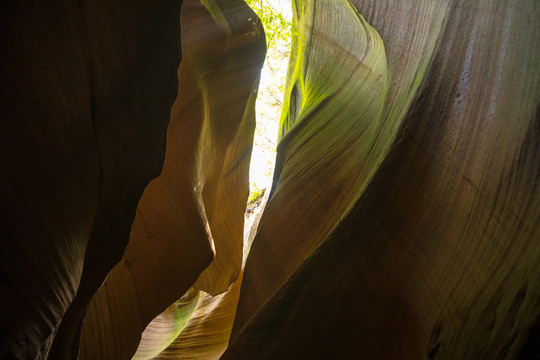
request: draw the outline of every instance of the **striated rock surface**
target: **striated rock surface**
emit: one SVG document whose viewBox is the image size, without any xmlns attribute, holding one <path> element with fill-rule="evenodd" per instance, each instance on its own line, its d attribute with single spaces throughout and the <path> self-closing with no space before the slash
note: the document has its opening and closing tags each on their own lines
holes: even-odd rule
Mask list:
<svg viewBox="0 0 540 360">
<path fill-rule="evenodd" d="M 207 294 L 202 295 L 198 308 L 178 337 L 165 349 L 153 358 L 156 360 L 173 360 L 177 359 L 194 360 L 210 360 L 219 359 L 228 346 L 235 315 L 235 311 L 238 301 L 240 293 L 240 287 L 242 280 L 242 273 L 239 278 L 230 288 L 227 292 L 213 297 Z"/>
<path fill-rule="evenodd" d="M 386 46 L 390 73 L 390 114 L 405 114 L 397 138 L 375 175 L 350 211 L 323 242 L 298 268 L 235 336 L 222 359 L 350 359 L 485 359 L 526 358 L 521 348 L 540 313 L 540 143 L 539 122 L 540 86 L 538 5 L 533 1 L 505 1 L 451 2 L 411 1 L 405 2 L 357 1 L 353 4 L 379 32 Z M 270 269 L 257 269 L 258 288 L 273 287 L 275 272 Z M 273 229 L 280 244 L 293 243 L 299 235 L 293 232 L 281 233 L 282 225 Z M 419 83 L 419 87 L 410 102 L 392 101 Z M 243 313 L 242 297 L 249 299 L 249 285 L 244 282 L 238 311 Z M 410 87 L 391 90 L 405 78 L 411 79 Z M 248 259 L 245 278 L 256 265 Z M 246 323 L 237 315 L 235 327 Z M 288 252 L 295 253 L 298 248 L 291 246 Z"/>
<path fill-rule="evenodd" d="M 194 311 L 198 308 L 200 297 L 200 292 L 196 290 L 190 289 L 184 296 L 170 306 L 162 313 L 152 320 L 141 335 L 141 341 L 138 346 L 137 351 L 132 359 L 137 360 L 151 359 L 158 355 L 174 341 L 182 331 L 193 315 Z"/>
<path fill-rule="evenodd" d="M 192 286 L 213 294 L 224 293 L 239 275 L 242 258 L 244 213 L 248 195 L 248 171 L 255 125 L 254 108 L 258 78 L 264 55 L 264 36 L 256 15 L 241 1 L 204 1 L 185 0 L 182 7 L 181 24 L 183 58 L 179 71 L 179 95 L 173 107 L 168 133 L 167 151 L 162 174 L 147 186 L 140 202 L 132 229 L 130 242 L 122 262 L 115 267 L 92 301 L 83 326 L 81 341 L 81 359 L 121 359 L 131 357 L 138 348 L 136 358 L 149 358 L 157 349 L 167 347 L 177 333 L 178 326 L 171 324 L 163 338 L 168 341 L 158 344 L 149 339 L 138 346 L 143 331 L 151 321 Z M 167 328 L 154 323 L 145 333 L 159 342 L 156 332 Z M 179 321 L 173 315 L 155 321 Z M 216 250 L 212 264 L 212 248 Z"/>
<path fill-rule="evenodd" d="M 80 321 L 89 301 L 110 270 L 121 258 L 125 249 L 138 201 L 148 181 L 159 174 L 163 160 L 167 122 L 177 89 L 176 75 L 180 56 L 178 13 L 181 1 L 93 2 L 41 2 L 24 0 L 1 2 L 0 45 L 2 49 L 0 107 L 2 161 L 1 190 L 0 291 L 2 298 L 0 346 L 0 358 L 46 358 L 53 343 L 56 349 L 49 358 L 74 358 L 73 345 L 77 340 Z"/>
<path fill-rule="evenodd" d="M 429 0 L 295 0 L 294 39 L 272 189 L 267 193 L 265 209 L 243 245 L 244 210 L 248 194 L 248 170 L 254 126 L 254 103 L 264 52 L 264 36 L 258 17 L 240 0 L 43 2 L 4 1 L 0 6 L 0 76 L 1 167 L 0 236 L 0 358 L 14 359 L 317 359 L 533 359 L 539 356 L 540 278 L 540 8 L 536 0 L 433 1 Z"/>
<path fill-rule="evenodd" d="M 293 43 L 284 110 L 281 121 L 274 182 L 268 203 L 263 214 L 248 258 L 233 333 L 242 327 L 329 233 L 357 199 L 391 146 L 402 118 L 391 109 L 395 102 L 387 98 L 391 71 L 387 63 L 385 47 L 378 33 L 348 1 L 295 2 L 295 20 L 297 33 Z M 391 97 L 398 90 L 400 83 L 392 86 Z"/>
</svg>

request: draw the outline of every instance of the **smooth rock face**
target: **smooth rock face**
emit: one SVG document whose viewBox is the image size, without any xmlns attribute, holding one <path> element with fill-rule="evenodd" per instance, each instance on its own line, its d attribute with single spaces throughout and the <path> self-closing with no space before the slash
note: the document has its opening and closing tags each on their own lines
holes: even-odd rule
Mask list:
<svg viewBox="0 0 540 360">
<path fill-rule="evenodd" d="M 0 108 L 2 159 L 1 271 L 0 290 L 2 297 L 0 358 L 45 358 L 55 337 L 55 349 L 49 358 L 74 358 L 80 322 L 89 301 L 110 270 L 121 258 L 126 246 L 137 203 L 148 181 L 159 174 L 163 160 L 167 122 L 177 89 L 176 74 L 180 56 L 178 13 L 181 1 L 93 2 L 42 2 L 22 0 L 1 2 L 0 46 L 2 50 Z"/>
<path fill-rule="evenodd" d="M 80 359 L 116 359 L 131 358 L 135 353 L 144 330 L 151 321 L 192 287 L 216 294 L 226 291 L 239 275 L 242 260 L 243 218 L 248 195 L 249 162 L 255 125 L 254 104 L 259 73 L 264 59 L 265 47 L 262 29 L 253 12 L 241 1 L 208 1 L 203 5 L 197 1 L 187 0 L 182 7 L 181 24 L 183 59 L 179 71 L 179 93 L 172 110 L 165 161 L 161 175 L 150 183 L 142 196 L 132 228 L 130 241 L 123 259 L 112 271 L 90 304 L 82 330 Z M 167 347 L 167 343 L 155 344 L 149 339 L 140 346 L 136 358 L 144 358 L 156 348 Z M 153 324 L 149 328 L 158 330 L 166 327 Z M 211 242 L 215 245 L 215 258 L 211 264 L 213 256 Z M 173 324 L 169 329 L 173 333 L 177 327 Z M 163 336 L 172 342 L 174 337 Z M 161 338 L 154 333 L 155 340 Z"/>
<path fill-rule="evenodd" d="M 177 359 L 194 360 L 208 360 L 219 359 L 228 346 L 235 315 L 235 311 L 238 301 L 242 276 L 234 283 L 226 293 L 215 296 L 206 294 L 202 296 L 197 309 L 179 336 L 165 349 L 159 354 L 152 358 L 158 360 L 173 360 Z"/>
<path fill-rule="evenodd" d="M 540 53 L 538 5 L 533 1 L 493 1 L 434 3 L 430 1 L 393 2 L 357 1 L 354 5 L 379 32 L 386 45 L 392 86 L 411 74 L 417 77 L 420 87 L 410 105 L 392 112 L 406 113 L 394 146 L 358 201 L 333 232 L 235 336 L 222 359 L 349 359 L 489 359 L 518 358 L 520 349 L 540 314 L 540 142 L 539 130 L 540 86 Z M 272 272 L 257 268 L 260 289 L 274 281 Z M 396 71 L 422 57 L 427 57 L 427 63 L 404 73 Z M 297 234 L 282 234 L 275 228 L 281 243 L 286 243 Z M 251 271 L 248 258 L 245 276 Z"/>
<path fill-rule="evenodd" d="M 254 99 L 264 52 L 262 28 L 254 13 L 240 0 L 185 0 L 179 22 L 181 1 L 146 1 L 36 2 L 20 0 L 0 4 L 0 120 L 1 174 L 0 257 L 0 359 L 105 359 L 305 359 L 525 359 L 536 350 L 540 315 L 540 11 L 537 1 L 309 0 L 294 2 L 296 28 L 273 187 L 244 267 L 242 261 L 243 214 L 248 192 L 248 167 L 254 123 Z M 179 69 L 180 43 L 185 56 Z"/>
<path fill-rule="evenodd" d="M 394 131 L 382 121 L 383 108 L 388 90 L 388 69 L 384 45 L 378 34 L 355 9 L 333 0 L 314 2 L 297 3 L 300 9 L 295 12 L 298 32 L 294 40 L 295 45 L 289 72 L 287 95 L 281 125 L 274 182 L 269 201 L 262 216 L 247 262 L 235 323 L 235 330 L 244 325 L 259 308 L 328 234 L 356 200 L 391 144 Z M 348 34 L 355 34 L 354 42 L 349 39 Z"/>
<path fill-rule="evenodd" d="M 271 197 L 263 215 L 248 260 L 233 332 L 233 337 L 294 271 L 328 235 L 361 195 L 395 141 L 397 132 L 404 120 L 412 101 L 417 95 L 444 19 L 445 7 L 440 8 L 429 3 L 419 6 L 400 6 L 400 12 L 410 14 L 405 20 L 395 23 L 391 33 L 384 34 L 391 40 L 385 45 L 377 32 L 348 1 L 314 1 L 295 3 L 295 20 L 297 24 L 297 34 L 293 46 L 288 88 L 291 97 L 286 99 L 278 148 L 277 163 Z M 416 35 L 412 40 L 401 36 L 413 27 Z"/>
<path fill-rule="evenodd" d="M 192 316 L 194 312 L 198 307 L 200 296 L 200 291 L 192 289 L 190 289 L 185 295 L 152 320 L 145 329 L 141 336 L 141 340 L 135 354 L 132 358 L 134 360 L 140 360 L 151 359 L 158 355 L 172 343 L 178 336 Z"/>
</svg>

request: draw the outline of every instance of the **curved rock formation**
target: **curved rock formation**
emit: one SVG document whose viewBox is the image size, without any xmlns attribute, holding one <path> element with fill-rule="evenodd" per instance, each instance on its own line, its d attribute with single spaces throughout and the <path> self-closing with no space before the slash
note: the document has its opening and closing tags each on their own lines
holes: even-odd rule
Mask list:
<svg viewBox="0 0 540 360">
<path fill-rule="evenodd" d="M 249 162 L 255 124 L 254 109 L 259 72 L 264 58 L 264 35 L 255 14 L 241 1 L 205 1 L 185 0 L 182 9 L 181 23 L 183 59 L 179 72 L 179 94 L 173 108 L 168 133 L 168 143 L 163 173 L 147 187 L 139 205 L 132 229 L 130 242 L 123 260 L 112 271 L 90 305 L 81 336 L 81 359 L 121 359 L 131 357 L 136 351 L 143 331 L 150 322 L 192 286 L 215 294 L 225 291 L 238 277 L 242 261 L 243 217 L 248 195 Z M 217 256 L 207 269 L 201 274 L 211 261 L 211 240 Z M 174 332 L 177 326 L 172 326 L 169 331 Z"/>
<path fill-rule="evenodd" d="M 162 313 L 152 320 L 141 335 L 141 339 L 136 352 L 132 359 L 139 360 L 151 359 L 158 355 L 170 345 L 178 336 L 182 331 L 192 316 L 194 312 L 198 307 L 200 296 L 200 292 L 196 290 L 191 289 L 181 298 L 170 306 Z"/>
<path fill-rule="evenodd" d="M 446 4 L 418 1 L 396 4 L 388 2 L 358 1 L 356 6 L 380 32 L 386 46 L 390 66 L 399 67 L 415 58 L 425 57 L 412 72 L 391 71 L 391 83 L 412 73 L 422 85 L 409 107 L 397 101 L 395 112 L 406 113 L 396 143 L 349 214 L 235 337 L 222 359 L 347 359 L 491 359 L 518 358 L 519 350 L 540 313 L 540 167 L 539 106 L 540 102 L 538 33 L 540 24 L 537 5 L 533 1 L 513 2 L 478 1 L 474 3 L 450 2 Z M 260 269 L 258 287 L 271 286 L 273 274 Z M 407 37 L 398 36 L 400 20 L 408 18 Z M 280 234 L 279 241 L 286 244 L 296 240 L 296 233 Z"/>
<path fill-rule="evenodd" d="M 227 292 L 213 297 L 207 294 L 202 297 L 199 306 L 186 326 L 178 337 L 163 351 L 152 359 L 159 360 L 173 360 L 177 359 L 192 360 L 204 360 L 219 359 L 228 346 L 235 315 L 235 311 L 239 298 L 242 275 Z"/>
<path fill-rule="evenodd" d="M 0 358 L 46 358 L 54 340 L 58 352 L 49 358 L 74 357 L 72 346 L 76 342 L 81 319 L 91 298 L 112 268 L 121 258 L 127 244 L 138 201 L 148 181 L 159 174 L 163 161 L 167 123 L 177 87 L 176 75 L 180 56 L 178 15 L 181 1 L 106 2 L 41 2 L 24 0 L 1 2 L 0 45 L 2 49 L 0 108 L 2 160 L 1 240 L 0 245 L 1 262 L 0 289 L 2 296 Z"/>
<path fill-rule="evenodd" d="M 248 257 L 235 323 L 235 327 L 243 326 L 258 309 L 327 235 L 356 200 L 392 142 L 392 127 L 382 121 L 383 108 L 388 88 L 388 70 L 384 45 L 378 34 L 347 1 L 296 2 L 295 20 L 297 33 L 293 43 L 284 110 L 282 117 L 273 186 Z"/>
<path fill-rule="evenodd" d="M 433 1 L 429 0 L 296 0 L 294 6 L 296 27 L 273 185 L 257 230 L 250 233 L 244 265 L 242 255 L 243 215 L 248 194 L 248 168 L 254 124 L 254 101 L 264 53 L 264 38 L 258 17 L 240 0 L 185 0 L 179 22 L 181 1 L 93 2 L 36 2 L 20 0 L 0 4 L 1 91 L 0 106 L 2 161 L 1 191 L 0 290 L 2 296 L 0 355 L 2 359 L 77 359 L 93 359 L 438 359 L 524 359 L 537 357 L 540 310 L 540 10 L 536 0 Z M 179 67 L 180 42 L 184 57 Z"/>
<path fill-rule="evenodd" d="M 425 71 L 434 49 L 443 19 L 444 8 L 428 5 L 409 8 L 410 20 L 390 34 L 388 64 L 383 40 L 348 0 L 327 1 L 297 2 L 294 9 L 298 35 L 293 47 L 289 79 L 289 99 L 282 119 L 276 169 L 271 197 L 263 215 L 247 264 L 233 333 L 239 330 L 323 240 L 349 210 L 363 191 L 389 150 L 425 75 Z M 412 40 L 399 38 L 398 34 L 415 25 L 416 37 Z M 415 20 L 413 12 L 423 11 Z M 431 23 L 425 24 L 425 18 L 433 19 Z"/>
</svg>

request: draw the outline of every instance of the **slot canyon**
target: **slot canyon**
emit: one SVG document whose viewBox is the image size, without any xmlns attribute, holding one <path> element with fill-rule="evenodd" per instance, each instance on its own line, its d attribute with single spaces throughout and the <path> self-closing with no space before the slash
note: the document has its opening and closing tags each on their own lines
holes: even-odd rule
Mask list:
<svg viewBox="0 0 540 360">
<path fill-rule="evenodd" d="M 7 0 L 0 2 L 0 119 L 1 123 L 0 278 L 0 359 L 270 360 L 274 359 L 453 360 L 540 359 L 540 1 L 528 0 L 292 0 L 292 44 L 284 92 L 271 185 L 246 227 L 250 164 L 256 120 L 256 98 L 267 47 L 261 18 L 242 0 Z"/>
</svg>

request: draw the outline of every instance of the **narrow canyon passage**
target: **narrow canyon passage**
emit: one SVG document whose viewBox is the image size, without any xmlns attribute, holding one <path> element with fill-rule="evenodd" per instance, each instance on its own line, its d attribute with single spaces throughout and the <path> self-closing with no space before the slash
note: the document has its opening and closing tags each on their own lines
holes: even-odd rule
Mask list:
<svg viewBox="0 0 540 360">
<path fill-rule="evenodd" d="M 165 0 L 73 2 L 10 0 L 0 4 L 0 88 L 1 159 L 0 242 L 0 359 L 367 359 L 538 359 L 540 312 L 540 10 L 536 0 L 428 1 L 424 0 L 276 0 Z M 266 68 L 283 80 L 283 86 L 266 75 Z"/>
</svg>

